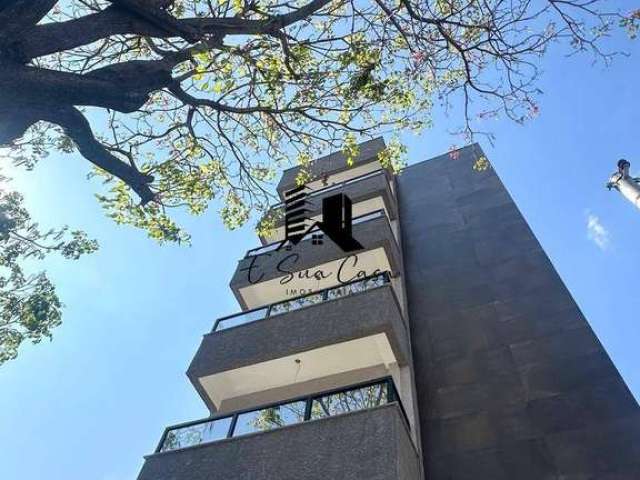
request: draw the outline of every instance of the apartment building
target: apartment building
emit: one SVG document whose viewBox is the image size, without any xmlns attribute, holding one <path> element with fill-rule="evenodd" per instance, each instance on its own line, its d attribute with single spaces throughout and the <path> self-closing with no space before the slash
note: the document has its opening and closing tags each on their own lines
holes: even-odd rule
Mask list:
<svg viewBox="0 0 640 480">
<path fill-rule="evenodd" d="M 362 143 L 355 164 L 348 168 L 341 152 L 322 157 L 312 164 L 313 180 L 303 194 L 295 190 L 298 167 L 285 171 L 276 189 L 283 202 L 271 209 L 280 213 L 274 230 L 241 258 L 230 285 L 242 311 L 217 320 L 201 343 L 186 373 L 210 412 L 210 417 L 166 428 L 154 453 L 147 456 L 138 480 L 264 479 L 461 480 L 541 480 L 640 479 L 640 409 L 494 171 L 471 168 L 483 154 L 478 144 L 409 166 L 397 177 L 382 168 L 376 156 L 385 145 L 381 138 Z M 335 242 L 329 224 L 353 239 L 352 243 Z M 302 211 L 306 219 L 303 227 L 291 227 Z"/>
</svg>

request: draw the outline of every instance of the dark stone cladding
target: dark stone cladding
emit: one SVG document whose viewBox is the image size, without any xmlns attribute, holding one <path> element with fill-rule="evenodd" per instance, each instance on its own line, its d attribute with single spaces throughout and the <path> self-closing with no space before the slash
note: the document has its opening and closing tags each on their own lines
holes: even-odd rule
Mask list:
<svg viewBox="0 0 640 480">
<path fill-rule="evenodd" d="M 390 184 L 394 179 L 392 175 L 385 170 L 379 170 L 380 174 L 366 178 L 356 182 L 346 185 L 341 189 L 334 189 L 310 198 L 308 207 L 310 210 L 307 214 L 308 218 L 320 215 L 322 210 L 322 199 L 338 193 L 343 193 L 348 196 L 354 205 L 357 203 L 377 197 L 381 197 L 391 220 L 397 219 L 397 203 L 391 189 Z M 284 217 L 280 216 L 276 222 L 276 228 L 280 227 L 284 225 Z M 262 244 L 267 243 L 261 238 Z"/>
<path fill-rule="evenodd" d="M 399 206 L 411 333 L 426 478 L 433 480 L 629 480 L 640 478 L 640 412 L 639 407 L 493 169 L 475 172 L 471 165 L 482 153 L 478 144 L 462 149 L 457 160 L 445 155 L 408 167 L 398 178 Z"/>
<path fill-rule="evenodd" d="M 344 258 L 348 256 L 340 247 L 328 239 L 321 245 L 313 245 L 311 241 L 304 241 L 293 247 L 290 251 L 283 249 L 254 257 L 246 257 L 240 260 L 230 283 L 231 288 L 242 307 L 246 309 L 246 305 L 239 293 L 239 289 L 250 285 L 247 270 L 254 260 L 254 278 L 264 273 L 264 277 L 259 281 L 265 281 L 283 276 L 283 272 L 278 270 L 278 265 L 283 262 L 281 270 L 285 268 L 296 272 L 314 268 L 324 263 Z M 353 225 L 353 236 L 366 248 L 359 252 L 353 252 L 352 255 L 382 247 L 385 251 L 394 274 L 400 270 L 402 265 L 402 259 L 398 244 L 391 229 L 388 219 L 384 216 L 361 223 Z M 298 255 L 295 265 L 285 260 L 289 256 Z"/>
<path fill-rule="evenodd" d="M 317 159 L 313 161 L 310 168 L 310 172 L 313 178 L 317 178 L 323 175 L 329 175 L 347 169 L 346 159 L 345 154 L 339 151 Z M 379 137 L 359 144 L 359 155 L 355 158 L 353 167 L 376 161 L 378 153 L 386 147 L 382 137 Z M 285 170 L 277 186 L 277 191 L 282 199 L 284 192 L 296 186 L 296 180 L 300 167 L 296 166 Z"/>
<path fill-rule="evenodd" d="M 199 480 L 222 479 L 245 480 L 358 480 L 366 479 L 385 480 L 419 480 L 419 460 L 410 437 L 407 425 L 397 404 L 391 404 L 380 407 L 298 424 L 267 432 L 253 434 L 189 448 L 147 456 L 137 480 Z"/>
<path fill-rule="evenodd" d="M 197 379 L 213 374 L 278 358 L 334 344 L 382 333 L 386 334 L 399 364 L 406 365 L 409 361 L 409 338 L 399 305 L 391 286 L 387 284 L 374 289 L 354 294 L 233 328 L 205 335 L 187 373 L 192 383 L 212 413 L 215 409 Z"/>
</svg>

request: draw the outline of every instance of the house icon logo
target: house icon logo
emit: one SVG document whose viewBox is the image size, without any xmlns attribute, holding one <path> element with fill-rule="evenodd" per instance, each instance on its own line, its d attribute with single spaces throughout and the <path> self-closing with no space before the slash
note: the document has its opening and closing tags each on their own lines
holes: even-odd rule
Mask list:
<svg viewBox="0 0 640 480">
<path fill-rule="evenodd" d="M 285 231 L 285 237 L 277 248 L 278 251 L 283 247 L 290 250 L 292 245 L 296 245 L 311 234 L 312 244 L 317 245 L 322 244 L 324 235 L 328 237 L 345 252 L 352 252 L 365 248 L 352 236 L 352 203 L 349 197 L 342 193 L 337 194 L 326 197 L 322 200 L 322 219 L 309 224 L 311 220 L 308 216 L 310 211 L 308 198 L 309 188 L 305 185 L 290 190 L 284 193 Z"/>
</svg>

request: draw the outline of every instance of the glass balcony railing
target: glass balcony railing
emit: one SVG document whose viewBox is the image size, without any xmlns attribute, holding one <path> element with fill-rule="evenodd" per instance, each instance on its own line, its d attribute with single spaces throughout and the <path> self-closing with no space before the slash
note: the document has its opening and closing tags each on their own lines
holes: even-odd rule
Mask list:
<svg viewBox="0 0 640 480">
<path fill-rule="evenodd" d="M 345 181 L 330 185 L 314 191 L 307 196 L 307 200 L 317 196 L 322 195 L 328 192 L 341 189 L 346 186 L 352 184 L 374 177 L 385 174 L 385 170 L 379 168 L 378 170 L 361 175 L 358 176 Z M 272 206 L 271 209 L 273 211 L 284 207 L 284 202 L 280 202 Z"/>
<path fill-rule="evenodd" d="M 256 309 L 242 312 L 226 317 L 221 318 L 216 321 L 212 331 L 216 332 L 281 314 L 304 308 L 331 300 L 348 296 L 360 292 L 379 287 L 390 282 L 390 277 L 389 272 L 385 272 L 358 280 L 304 295 Z"/>
<path fill-rule="evenodd" d="M 276 250 L 282 245 L 284 241 L 276 241 L 263 246 L 248 250 L 245 257 L 255 256 Z M 352 219 L 352 225 L 356 225 L 365 222 L 382 217 L 386 217 L 385 211 L 381 209 L 361 215 Z M 313 234 L 319 230 L 319 228 L 316 224 L 302 239 L 302 241 L 306 241 L 312 238 Z"/>
<path fill-rule="evenodd" d="M 407 419 L 391 376 L 376 381 L 313 395 L 249 410 L 240 411 L 229 415 L 201 420 L 170 427 L 166 429 L 155 452 L 165 452 L 236 437 L 253 433 L 268 431 L 290 425 L 376 407 L 398 401 L 406 420 Z"/>
</svg>

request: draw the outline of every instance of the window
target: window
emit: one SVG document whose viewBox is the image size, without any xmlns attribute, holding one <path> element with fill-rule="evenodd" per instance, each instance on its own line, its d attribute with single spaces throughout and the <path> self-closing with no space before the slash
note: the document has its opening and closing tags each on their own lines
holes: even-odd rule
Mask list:
<svg viewBox="0 0 640 480">
<path fill-rule="evenodd" d="M 235 436 L 270 430 L 288 425 L 299 423 L 304 421 L 306 401 L 298 401 L 268 408 L 244 413 L 238 415 L 237 422 L 232 436 Z"/>
<path fill-rule="evenodd" d="M 385 404 L 389 402 L 388 387 L 388 383 L 380 383 L 364 387 L 331 394 L 316 398 L 312 401 L 311 412 L 311 419 L 323 418 L 340 414 L 374 407 Z"/>
<path fill-rule="evenodd" d="M 258 309 L 234 315 L 226 318 L 220 319 L 217 323 L 215 327 L 215 331 L 223 330 L 247 323 L 263 319 L 267 316 L 268 307 Z"/>
<path fill-rule="evenodd" d="M 289 312 L 293 311 L 312 305 L 320 303 L 324 300 L 322 292 L 314 294 L 308 295 L 287 301 L 272 305 L 270 312 L 271 316 L 275 315 Z"/>
<path fill-rule="evenodd" d="M 190 425 L 169 430 L 166 435 L 160 449 L 161 452 L 165 451 L 178 449 L 226 438 L 231 424 L 232 416 L 201 423 Z"/>
</svg>

